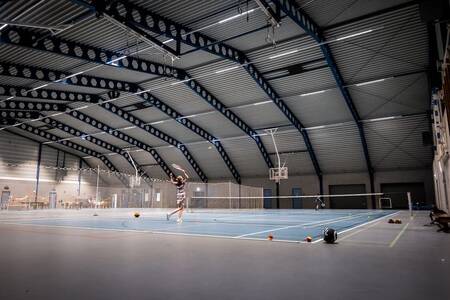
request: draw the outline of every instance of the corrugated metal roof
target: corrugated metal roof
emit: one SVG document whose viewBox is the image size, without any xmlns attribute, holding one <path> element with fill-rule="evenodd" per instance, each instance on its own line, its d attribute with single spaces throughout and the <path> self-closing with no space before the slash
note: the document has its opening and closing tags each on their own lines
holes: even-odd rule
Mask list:
<svg viewBox="0 0 450 300">
<path fill-rule="evenodd" d="M 262 155 L 259 151 L 254 142 L 250 137 L 243 137 L 245 138 L 223 140 L 222 144 L 227 152 L 231 160 L 234 164 L 241 176 L 255 176 L 261 174 L 268 173 L 268 168 L 266 164 L 263 159 Z"/>
<path fill-rule="evenodd" d="M 229 72 L 216 74 L 213 73 L 236 65 L 229 62 L 224 61 L 216 63 L 210 64 L 206 66 L 197 68 L 194 70 L 190 70 L 190 74 L 194 77 L 201 75 L 209 74 L 209 75 L 196 79 L 200 84 L 227 106 L 233 106 L 250 102 L 256 99 L 264 99 L 268 97 L 246 71 L 242 68 L 235 69 Z"/>
<path fill-rule="evenodd" d="M 364 82 L 403 73 L 423 70 L 428 65 L 428 39 L 426 27 L 421 21 L 418 6 L 411 6 L 402 9 L 328 30 L 326 34 L 327 38 L 340 37 L 374 27 L 375 32 L 329 44 L 340 70 L 348 84 Z M 323 173 L 352 172 L 367 172 L 358 132 L 328 67 L 268 81 L 304 125 L 310 128 L 308 132 Z M 174 62 L 175 67 L 190 68 L 189 73 L 216 97 L 253 128 L 280 127 L 277 138 L 279 148 L 288 165 L 291 174 L 314 174 L 314 169 L 300 133 L 292 127 L 276 106 L 270 102 L 254 106 L 255 102 L 268 101 L 268 97 L 243 68 L 221 73 L 214 72 L 236 65 L 204 51 L 195 51 Z M 183 84 L 170 86 L 174 79 L 157 79 L 152 75 L 102 65 L 87 74 L 113 79 L 135 82 L 145 81 L 144 88 L 167 86 L 150 92 L 185 115 L 200 114 L 190 118 L 197 124 L 219 138 L 242 176 L 267 176 L 267 167 L 254 141 Z M 273 48 L 265 39 L 267 32 L 262 28 L 266 23 L 264 15 L 259 10 L 250 15 L 248 23 L 246 17 L 212 27 L 202 32 L 218 39 L 228 38 L 254 29 L 260 30 L 226 42 L 246 52 L 257 68 L 269 78 L 267 72 L 301 63 L 316 61 L 310 66 L 321 66 L 323 55 L 310 37 L 305 36 L 302 30 L 287 17 L 283 18 L 283 25 L 276 30 L 277 47 Z M 405 117 L 400 119 L 364 123 L 374 167 L 381 170 L 394 167 L 425 167 L 429 158 L 421 145 L 420 131 L 427 130 L 418 117 Z M 427 80 L 423 72 L 349 89 L 362 118 L 376 118 L 402 114 L 420 113 L 428 109 Z M 195 30 L 238 13 L 235 0 L 218 1 L 192 0 L 156 1 L 132 1 Z M 155 108 L 147 108 L 131 113 L 147 122 L 157 122 L 154 126 L 185 143 L 192 143 L 188 147 L 210 179 L 231 177 L 219 154 L 208 142 Z M 148 46 L 105 20 L 92 17 L 59 34 L 61 38 L 114 51 L 128 52 Z M 298 2 L 320 26 L 339 22 L 403 2 L 403 0 L 386 1 L 354 0 L 333 1 L 327 0 L 302 1 Z M 3 61 L 48 68 L 74 73 L 95 66 L 77 59 L 10 46 L 0 45 Z M 19 20 L 24 21 L 57 25 L 79 15 L 87 10 L 68 1 L 50 0 Z M 169 162 L 187 163 L 180 151 L 140 129 L 129 129 L 126 133 L 152 146 L 159 147 L 158 152 Z M 92 106 L 82 112 L 115 128 L 132 125 L 100 107 Z M 0 18 L 13 18 L 17 11 L 38 2 L 20 0 L 3 5 Z M 105 90 L 59 84 L 51 84 L 48 89 L 104 94 Z M 0 83 L 35 87 L 43 83 L 31 80 L 0 76 Z M 60 115 L 58 119 L 88 133 L 98 131 L 94 128 L 70 117 Z M 121 107 L 143 102 L 140 97 L 122 93 L 121 98 L 113 103 Z M 132 56 L 164 63 L 163 56 L 152 49 Z M 146 151 L 132 152 L 138 162 L 154 164 L 154 160 Z M 97 137 L 120 147 L 130 145 L 103 133 Z M 167 178 L 159 166 L 148 166 L 148 170 L 154 177 Z M 309 48 L 279 59 L 266 59 L 271 56 L 295 49 Z M 129 170 L 129 164 L 118 157 L 111 156 L 123 170 Z M 274 152 L 272 141 L 263 135 L 262 140 L 270 153 Z M 389 146 L 405 138 L 404 144 L 387 153 Z M 75 141 L 100 151 L 97 147 L 83 140 Z M 324 93 L 306 96 L 299 95 L 329 89 Z M 65 137 L 69 135 L 58 130 L 50 131 Z M 182 45 L 182 52 L 192 50 L 190 46 Z M 83 103 L 72 103 L 70 107 L 81 107 Z M 250 8 L 256 7 L 256 2 L 249 1 Z M 29 134 L 13 127 L 24 135 Z M 412 134 L 407 130 L 418 129 Z M 67 149 L 80 155 L 86 154 Z M 33 122 L 34 127 L 42 122 Z M 163 41 L 167 37 L 156 37 Z"/>
<path fill-rule="evenodd" d="M 321 94 L 317 94 L 305 96 L 293 96 L 285 98 L 287 104 L 291 109 L 292 111 L 303 124 L 307 127 L 344 122 L 352 119 L 351 115 L 343 97 L 338 89 L 332 89 Z"/>
<path fill-rule="evenodd" d="M 363 123 L 366 130 L 367 141 L 375 170 L 383 170 L 403 168 L 421 168 L 428 167 L 432 164 L 433 152 L 430 146 L 424 146 L 422 142 L 422 132 L 430 132 L 430 127 L 429 120 L 426 114 L 407 116 L 399 118 Z"/>
<path fill-rule="evenodd" d="M 380 78 L 408 72 L 427 69 L 428 61 L 428 35 L 426 25 L 421 22 L 418 7 L 411 7 L 347 25 L 326 32 L 327 38 L 347 35 L 369 29 L 378 29 L 373 32 L 339 42 L 330 44 L 331 49 L 340 70 L 346 82 L 358 82 L 376 78 Z"/>
<path fill-rule="evenodd" d="M 260 104 L 258 102 L 257 105 L 250 105 L 242 107 L 234 108 L 231 110 L 235 113 L 251 127 L 254 129 L 270 127 L 276 127 L 282 125 L 289 124 L 288 119 L 284 115 L 276 106 L 273 102 L 269 102 Z"/>
<path fill-rule="evenodd" d="M 179 81 L 171 78 L 161 78 L 141 85 L 145 89 L 150 89 L 150 93 L 182 114 L 187 115 L 210 109 L 211 106 L 204 100 L 188 87 L 184 84 L 170 85 Z"/>
<path fill-rule="evenodd" d="M 428 79 L 426 73 L 421 73 L 389 79 L 385 81 L 362 86 L 352 86 L 349 90 L 353 98 L 357 109 L 362 119 L 377 118 L 396 115 L 420 113 L 429 109 L 429 103 L 425 100 L 429 98 L 428 87 Z"/>
<path fill-rule="evenodd" d="M 226 165 L 213 145 L 204 141 L 203 143 L 199 143 L 191 144 L 187 145 L 187 147 L 199 165 L 208 177 L 209 178 L 229 178 L 232 176 L 228 169 Z"/>
<path fill-rule="evenodd" d="M 206 130 L 211 134 L 218 138 L 233 136 L 240 135 L 245 135 L 245 133 L 219 112 L 204 114 L 190 118 L 189 119 L 194 122 L 198 125 Z"/>
<path fill-rule="evenodd" d="M 204 140 L 204 139 L 186 127 L 185 127 L 177 122 L 173 121 L 169 121 L 169 122 L 160 123 L 156 124 L 153 124 L 154 127 L 158 129 L 175 138 L 183 143 L 198 141 L 200 141 Z"/>
<path fill-rule="evenodd" d="M 350 172 L 367 171 L 367 170 L 358 131 L 356 124 L 352 123 L 347 123 L 336 127 L 320 128 L 308 131 L 309 136 L 322 170 L 325 173 Z"/>
<path fill-rule="evenodd" d="M 167 143 L 153 135 L 139 128 L 131 128 L 133 129 L 126 130 L 122 130 L 123 133 L 128 135 L 134 138 L 151 146 L 155 147 L 160 146 L 167 145 Z"/>
<path fill-rule="evenodd" d="M 408 0 L 394 0 L 384 1 L 362 0 L 342 0 L 338 1 L 330 0 L 296 0 L 296 1 L 300 8 L 304 11 L 321 27 L 333 24 L 358 17 L 390 7 L 410 1 Z"/>
</svg>

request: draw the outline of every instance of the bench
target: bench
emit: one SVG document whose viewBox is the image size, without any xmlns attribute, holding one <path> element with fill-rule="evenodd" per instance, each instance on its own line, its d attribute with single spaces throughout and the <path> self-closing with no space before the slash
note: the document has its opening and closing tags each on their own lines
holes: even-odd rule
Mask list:
<svg viewBox="0 0 450 300">
<path fill-rule="evenodd" d="M 443 215 L 435 218 L 435 220 L 436 224 L 441 228 L 437 231 L 439 232 L 442 231 L 448 233 L 450 233 L 450 229 L 449 225 L 450 221 L 450 215 Z"/>
<path fill-rule="evenodd" d="M 445 211 L 437 209 L 438 208 L 433 208 L 429 215 L 431 220 L 431 224 L 439 225 L 440 229 L 438 231 L 438 232 L 442 231 L 448 233 L 450 232 L 449 224 L 450 222 L 450 215 L 445 212 Z"/>
</svg>

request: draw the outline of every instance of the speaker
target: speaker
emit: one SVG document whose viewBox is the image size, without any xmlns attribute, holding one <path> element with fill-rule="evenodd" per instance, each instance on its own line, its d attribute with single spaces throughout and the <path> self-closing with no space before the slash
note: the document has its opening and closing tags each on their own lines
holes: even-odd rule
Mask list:
<svg viewBox="0 0 450 300">
<path fill-rule="evenodd" d="M 422 133 L 422 138 L 423 146 L 429 146 L 433 145 L 433 138 L 431 132 L 427 131 L 423 132 Z"/>
</svg>

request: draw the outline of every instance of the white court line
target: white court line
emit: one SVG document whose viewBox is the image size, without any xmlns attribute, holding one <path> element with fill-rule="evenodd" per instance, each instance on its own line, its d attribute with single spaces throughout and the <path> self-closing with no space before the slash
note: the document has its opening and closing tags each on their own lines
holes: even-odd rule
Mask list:
<svg viewBox="0 0 450 300">
<path fill-rule="evenodd" d="M 342 218 L 341 220 L 337 220 L 329 222 L 326 221 L 328 220 L 321 221 L 321 223 L 317 224 L 310 224 L 314 226 L 306 227 L 308 228 L 312 228 L 319 227 L 325 225 L 334 223 L 342 221 L 355 219 L 359 217 L 366 216 L 371 214 L 374 212 L 370 212 L 368 213 L 363 213 L 355 215 L 343 217 Z M 308 226 L 310 225 L 309 223 Z"/>
<path fill-rule="evenodd" d="M 329 224 L 327 223 L 322 223 L 324 222 L 333 221 L 338 222 L 340 221 L 349 219 L 354 218 L 361 215 L 362 214 L 358 214 L 358 215 L 351 216 L 347 216 L 336 218 L 325 220 L 321 220 L 313 222 L 308 223 L 304 223 L 296 225 L 287 226 L 270 230 L 265 230 L 246 234 L 238 236 L 235 236 L 235 238 L 242 238 L 248 236 L 264 233 L 265 233 L 282 230 L 286 229 L 299 227 L 313 225 L 320 225 Z"/>
<path fill-rule="evenodd" d="M 204 234 L 188 233 L 184 233 L 164 231 L 139 230 L 127 229 L 100 228 L 74 226 L 58 225 L 31 224 L 16 223 L 2 223 L 1 225 L 29 226 L 38 227 L 52 228 L 73 229 L 81 230 L 100 231 L 123 232 L 141 233 L 154 234 L 169 235 L 184 236 L 205 237 L 212 238 L 229 239 L 238 240 L 236 237 L 231 236 L 215 235 Z M 277 239 L 276 242 L 293 243 L 300 243 L 302 244 L 307 242 L 301 241 L 287 240 Z M 259 238 L 241 238 L 240 240 L 268 241 L 267 239 Z"/>
<path fill-rule="evenodd" d="M 342 231 L 338 232 L 339 235 L 344 233 L 358 228 L 372 223 L 375 222 L 381 221 L 383 219 L 387 218 L 387 217 L 395 215 L 400 213 L 401 212 L 396 212 L 391 214 L 390 214 L 376 219 L 371 221 L 366 222 L 356 226 L 346 229 Z M 324 240 L 323 239 L 323 238 L 316 240 L 312 242 L 313 244 L 317 243 Z"/>
</svg>

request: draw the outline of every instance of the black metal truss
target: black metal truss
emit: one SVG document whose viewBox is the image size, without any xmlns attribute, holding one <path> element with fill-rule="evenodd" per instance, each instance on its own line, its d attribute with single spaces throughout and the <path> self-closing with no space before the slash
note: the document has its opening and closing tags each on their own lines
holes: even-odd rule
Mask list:
<svg viewBox="0 0 450 300">
<path fill-rule="evenodd" d="M 229 120 L 254 140 L 258 147 L 269 169 L 274 166 L 262 141 L 254 130 L 221 102 L 197 81 L 191 79 L 190 75 L 184 70 L 161 64 L 132 57 L 124 57 L 119 54 L 114 52 L 60 39 L 54 36 L 49 36 L 43 37 L 37 34 L 17 27 L 9 26 L 0 33 L 0 42 L 15 45 L 58 54 L 91 62 L 113 66 L 139 72 L 167 77 L 172 77 L 178 80 L 182 80 L 185 84 L 188 87 Z M 132 88 L 133 93 L 136 88 Z M 121 85 L 126 87 L 126 84 Z"/>
<path fill-rule="evenodd" d="M 53 100 L 57 100 L 73 102 L 81 102 L 96 103 L 99 101 L 100 97 L 96 95 L 83 93 L 42 89 L 32 90 L 29 88 L 21 87 L 6 85 L 0 85 L 0 96 L 11 97 L 23 97 L 35 99 Z"/>
<path fill-rule="evenodd" d="M 298 9 L 295 1 L 289 0 L 274 0 L 273 3 L 283 12 L 288 16 L 313 39 L 319 44 L 322 52 L 332 72 L 333 76 L 340 91 L 345 100 L 347 107 L 348 107 L 357 126 L 362 145 L 367 167 L 370 176 L 371 186 L 371 192 L 374 192 L 374 177 L 373 175 L 374 171 L 371 162 L 366 139 L 362 122 L 349 91 L 346 87 L 342 76 L 333 57 L 330 47 L 326 44 L 326 40 L 320 28 L 307 14 L 300 9 Z"/>
<path fill-rule="evenodd" d="M 105 109 L 149 133 L 162 140 L 174 146 L 181 151 L 199 177 L 203 182 L 207 182 L 208 178 L 207 177 L 186 146 L 176 139 L 170 136 L 158 129 L 146 123 L 142 120 L 136 117 L 110 102 L 102 103 L 103 99 L 98 95 L 82 93 L 83 94 L 63 91 L 46 90 L 47 95 L 57 95 L 64 99 L 72 98 L 83 99 L 91 103 L 96 103 L 100 106 Z M 160 166 L 163 168 L 164 172 L 170 176 L 170 170 L 155 150 L 146 150 L 148 149 L 152 149 L 152 147 L 118 131 L 101 122 L 78 111 L 77 112 L 68 110 L 66 113 L 92 126 L 109 133 L 119 138 L 119 134 L 125 138 L 133 145 L 149 152 L 156 160 L 161 162 Z M 40 99 L 40 95 L 33 93 L 38 91 L 31 91 L 26 94 L 27 88 L 21 87 L 8 87 L 6 90 L 22 91 L 19 96 L 25 98 L 31 97 L 32 98 L 36 97 Z M 110 97 L 117 97 L 118 93 L 111 93 Z M 52 97 L 53 100 L 58 100 L 60 99 Z"/>
<path fill-rule="evenodd" d="M 174 119 L 179 123 L 214 145 L 221 156 L 225 163 L 235 179 L 237 183 L 241 183 L 241 178 L 237 170 L 223 147 L 219 139 L 218 139 L 208 132 L 199 126 L 194 123 L 171 107 L 164 103 L 160 100 L 149 93 L 145 92 L 140 94 L 140 97 L 165 113 L 170 117 Z"/>
<path fill-rule="evenodd" d="M 70 134 L 74 136 L 79 137 L 98 146 L 108 150 L 109 151 L 114 152 L 124 157 L 130 164 L 130 165 L 134 166 L 134 165 L 128 153 L 122 149 L 102 140 L 83 132 L 52 118 L 48 117 L 41 120 L 43 122 L 50 126 L 50 127 L 55 128 Z M 151 178 L 139 165 L 136 165 L 138 169 L 138 174 L 147 180 Z"/>
<path fill-rule="evenodd" d="M 40 137 L 48 140 L 56 142 L 62 145 L 72 149 L 100 159 L 111 172 L 117 173 L 120 180 L 126 187 L 129 183 L 126 178 L 123 174 L 119 173 L 119 171 L 107 157 L 93 150 L 72 142 L 68 140 L 64 140 L 64 139 L 48 132 L 41 130 L 32 126 L 28 124 L 19 124 L 16 128 L 23 130 Z"/>
<path fill-rule="evenodd" d="M 40 116 L 39 112 L 35 111 L 19 110 L 6 110 L 0 109 L 0 116 L 2 120 L 5 119 L 36 119 L 40 117 Z"/>
<path fill-rule="evenodd" d="M 283 113 L 300 132 L 304 140 L 317 175 L 321 180 L 322 174 L 319 164 L 308 135 L 304 127 L 301 123 L 255 67 L 251 65 L 251 61 L 241 51 L 198 32 L 186 35 L 192 31 L 187 27 L 152 12 L 144 9 L 125 0 L 114 1 L 114 5 L 105 8 L 106 12 L 108 9 L 115 10 L 118 6 L 118 11 L 130 22 L 144 29 L 170 38 L 179 43 L 183 43 L 197 49 L 201 49 L 213 54 L 240 64 L 244 64 L 245 69 Z M 72 0 L 75 2 L 81 2 Z"/>
<path fill-rule="evenodd" d="M 200 178 L 204 183 L 209 180 L 186 146 L 176 139 L 168 135 L 156 128 L 146 123 L 142 120 L 123 110 L 119 107 L 110 102 L 105 103 L 101 103 L 100 106 L 109 111 L 119 116 L 125 120 L 133 124 L 137 127 L 153 135 L 174 146 L 182 152 L 184 156 Z M 151 153 L 149 154 L 158 153 L 152 147 L 110 127 L 97 121 L 95 125 L 91 117 L 90 121 L 91 125 L 111 134 L 116 137 L 134 145 L 135 146 Z M 73 111 L 68 114 L 80 120 L 82 119 L 86 120 L 87 117 L 79 111 Z M 158 159 L 154 159 L 158 162 Z"/>
<path fill-rule="evenodd" d="M 84 1 L 86 0 L 70 0 L 75 3 L 83 6 L 87 8 L 96 13 L 97 17 L 101 17 L 105 16 L 111 19 L 115 23 L 132 31 L 139 35 L 148 40 L 154 45 L 158 48 L 162 49 L 163 52 L 165 52 L 174 57 L 178 57 L 180 53 L 180 46 L 178 43 L 176 49 L 173 49 L 160 41 L 156 38 L 150 35 L 139 27 L 130 19 L 128 15 L 125 15 L 124 11 L 120 5 L 120 3 L 115 3 L 114 1 L 104 0 Z"/>
<path fill-rule="evenodd" d="M 71 116 L 83 122 L 99 129 L 113 136 L 145 151 L 149 153 L 153 156 L 155 160 L 158 164 L 169 177 L 173 174 L 169 167 L 155 149 L 149 145 L 140 141 L 139 141 L 132 137 L 107 125 L 104 123 L 89 116 L 79 111 L 74 110 L 66 113 Z M 107 149 L 116 152 L 112 149 L 106 148 Z M 111 103 L 106 103 L 102 105 L 110 104 Z"/>
<path fill-rule="evenodd" d="M 218 139 L 202 128 L 191 121 L 171 107 L 149 93 L 144 91 L 136 84 L 123 81 L 115 80 L 83 75 L 79 75 L 73 76 L 68 73 L 40 68 L 4 63 L 0 63 L 0 75 L 12 76 L 38 80 L 45 81 L 54 81 L 59 80 L 58 83 L 63 83 L 71 85 L 94 88 L 101 88 L 124 92 L 129 92 L 134 93 L 140 91 L 138 96 L 159 109 L 170 117 L 174 119 L 179 123 L 203 138 L 211 142 L 216 148 L 238 184 L 241 180 L 238 172 L 222 145 Z M 136 119 L 132 115 L 131 118 Z"/>
<path fill-rule="evenodd" d="M 65 104 L 56 103 L 48 102 L 42 102 L 30 101 L 16 100 L 12 101 L 9 100 L 5 101 L 0 101 L 0 110 L 20 110 L 25 111 L 23 110 L 32 111 L 57 111 L 61 112 L 66 111 L 67 107 Z"/>
</svg>

